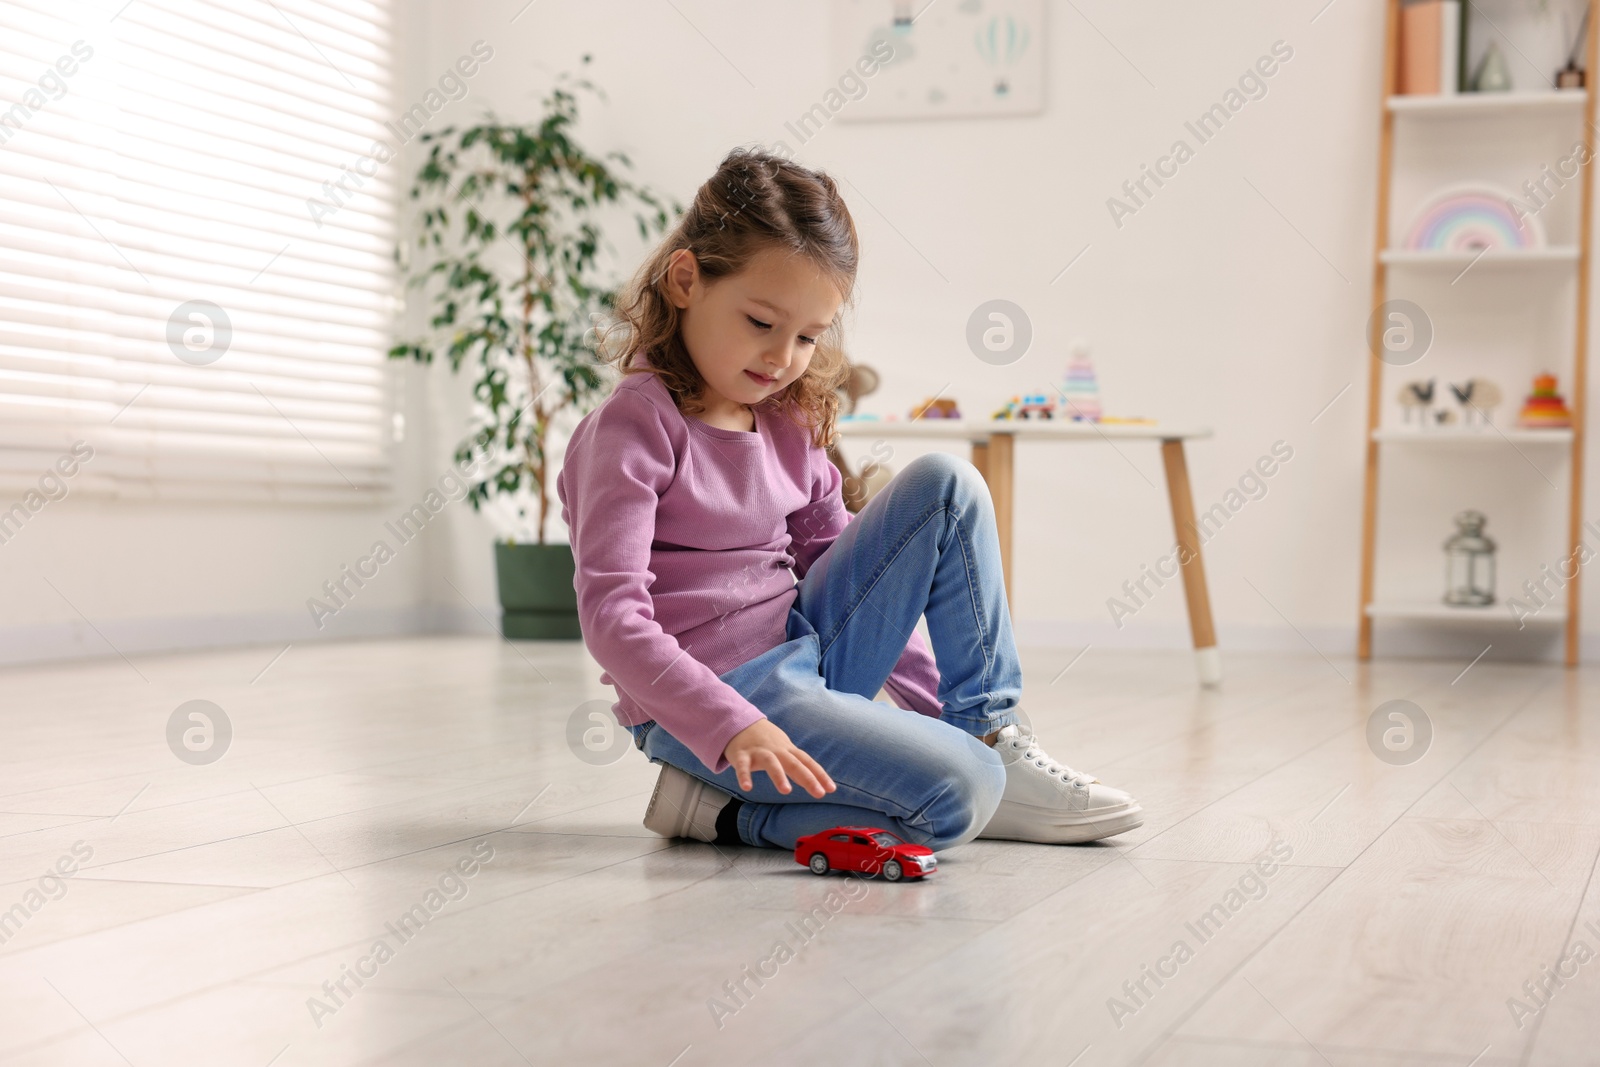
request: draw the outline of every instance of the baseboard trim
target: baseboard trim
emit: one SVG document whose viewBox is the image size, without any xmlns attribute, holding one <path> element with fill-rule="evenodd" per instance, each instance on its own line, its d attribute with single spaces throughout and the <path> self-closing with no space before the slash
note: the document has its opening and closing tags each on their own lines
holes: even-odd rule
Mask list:
<svg viewBox="0 0 1600 1067">
<path fill-rule="evenodd" d="M 362 610 L 351 605 L 318 629 L 303 611 L 96 621 L 92 626 L 80 621 L 0 628 L 0 666 L 121 656 L 172 654 L 259 645 L 303 644 L 413 636 L 495 633 L 499 612 L 497 604 L 475 610 L 464 605 Z"/>
<path fill-rule="evenodd" d="M 1565 652 L 1559 629 L 1517 631 L 1511 628 L 1467 624 L 1440 626 L 1381 620 L 1375 628 L 1374 658 L 1472 659 L 1488 645 L 1494 645 L 1485 660 L 1561 663 Z M 1086 646 L 1109 649 L 1146 650 L 1179 650 L 1193 647 L 1188 627 L 1181 623 L 1150 623 L 1118 630 L 1109 624 L 1019 620 L 1014 630 L 1019 646 L 1080 649 Z M 1353 660 L 1357 649 L 1356 627 L 1302 627 L 1219 624 L 1217 646 L 1225 659 L 1229 652 L 1303 654 Z M 1600 637 L 1600 633 L 1580 639 L 1580 663 L 1600 663 Z"/>
<path fill-rule="evenodd" d="M 169 654 L 247 646 L 439 635 L 498 634 L 499 605 L 470 606 L 459 604 L 395 609 L 345 609 L 318 630 L 303 611 L 99 621 L 92 626 L 80 621 L 0 628 L 0 666 L 116 656 Z M 1375 638 L 1375 652 L 1379 658 L 1471 659 L 1488 644 L 1496 646 L 1486 658 L 1559 663 L 1563 654 L 1558 631 L 1533 633 L 1474 627 L 1418 627 L 1382 621 Z M 1191 648 L 1188 628 L 1181 624 L 1150 623 L 1118 630 L 1106 624 L 1024 619 L 1013 629 L 1019 646 L 1078 650 L 1089 645 L 1105 649 L 1174 650 Z M 1225 659 L 1229 652 L 1304 654 L 1349 659 L 1356 655 L 1355 627 L 1300 627 L 1261 625 L 1219 625 L 1217 646 Z M 1600 663 L 1600 634 L 1583 638 L 1580 648 L 1582 663 Z M 927 639 L 926 621 L 918 627 Z"/>
</svg>

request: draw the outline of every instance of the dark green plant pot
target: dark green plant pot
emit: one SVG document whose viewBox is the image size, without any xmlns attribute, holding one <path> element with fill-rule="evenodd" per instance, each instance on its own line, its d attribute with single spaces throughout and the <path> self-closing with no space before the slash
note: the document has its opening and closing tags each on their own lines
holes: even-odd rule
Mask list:
<svg viewBox="0 0 1600 1067">
<path fill-rule="evenodd" d="M 571 546 L 565 543 L 531 544 L 495 542 L 496 570 L 504 637 L 511 639 L 582 640 L 574 584 L 575 566 Z"/>
</svg>

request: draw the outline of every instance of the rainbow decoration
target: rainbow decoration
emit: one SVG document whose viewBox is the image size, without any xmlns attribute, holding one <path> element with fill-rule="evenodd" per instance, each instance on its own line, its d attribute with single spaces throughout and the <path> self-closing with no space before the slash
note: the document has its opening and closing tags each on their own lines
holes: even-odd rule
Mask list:
<svg viewBox="0 0 1600 1067">
<path fill-rule="evenodd" d="M 1464 183 L 1445 187 L 1434 194 L 1413 216 L 1407 228 L 1403 244 L 1404 249 L 1476 254 L 1483 250 L 1535 248 L 1545 245 L 1545 234 L 1539 218 L 1525 212 L 1520 219 L 1512 206 L 1515 195 L 1500 187 L 1486 183 Z"/>
</svg>

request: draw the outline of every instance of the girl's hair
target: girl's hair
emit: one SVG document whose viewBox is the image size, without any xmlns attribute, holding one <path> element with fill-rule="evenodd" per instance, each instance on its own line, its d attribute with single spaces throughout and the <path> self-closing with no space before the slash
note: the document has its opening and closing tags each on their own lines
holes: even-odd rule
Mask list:
<svg viewBox="0 0 1600 1067">
<path fill-rule="evenodd" d="M 601 331 L 600 359 L 627 373 L 655 373 L 687 415 L 705 410 L 698 397 L 705 384 L 682 341 L 679 327 L 681 310 L 666 297 L 665 276 L 671 255 L 682 248 L 691 250 L 708 285 L 744 270 L 759 253 L 772 249 L 805 256 L 836 286 L 843 298 L 840 314 L 818 338 L 806 374 L 755 406 L 781 412 L 793 423 L 812 430 L 812 442 L 819 448 L 833 443 L 839 391 L 851 371 L 842 344 L 841 312 L 852 304 L 860 248 L 853 220 L 831 177 L 757 148 L 736 148 L 723 159 L 716 172 L 701 187 L 674 229 L 647 258 L 617 300 L 615 321 Z M 631 366 L 633 356 L 642 349 L 646 365 Z"/>
</svg>

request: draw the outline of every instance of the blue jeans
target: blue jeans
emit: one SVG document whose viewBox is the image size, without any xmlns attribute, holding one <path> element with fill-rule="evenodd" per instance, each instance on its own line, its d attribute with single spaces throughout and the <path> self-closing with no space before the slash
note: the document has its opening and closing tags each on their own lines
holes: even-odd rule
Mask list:
<svg viewBox="0 0 1600 1067">
<path fill-rule="evenodd" d="M 875 826 L 938 851 L 971 840 L 984 829 L 1004 793 L 1005 773 L 999 755 L 978 738 L 1017 720 L 1022 677 L 1007 608 L 992 500 L 979 471 L 964 459 L 936 452 L 911 462 L 876 494 L 802 578 L 787 623 L 787 641 L 720 676 L 824 767 L 838 788 L 815 799 L 791 779 L 791 793 L 780 793 L 765 772 L 752 772 L 752 790 L 743 792 L 731 767 L 714 776 L 694 754 L 653 720 L 630 728 L 636 744 L 653 763 L 668 763 L 744 801 L 737 818 L 738 835 L 746 844 L 792 850 L 800 837 L 839 825 Z M 941 713 L 937 718 L 874 701 L 924 614 L 938 667 Z"/>
</svg>

